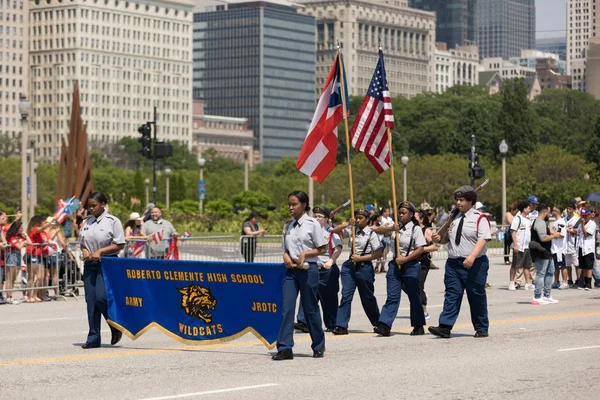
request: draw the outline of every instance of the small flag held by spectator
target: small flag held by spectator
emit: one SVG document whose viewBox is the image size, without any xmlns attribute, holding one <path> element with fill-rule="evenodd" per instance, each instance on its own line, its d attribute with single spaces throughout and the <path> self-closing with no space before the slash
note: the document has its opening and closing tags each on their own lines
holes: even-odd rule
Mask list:
<svg viewBox="0 0 600 400">
<path fill-rule="evenodd" d="M 182 242 L 184 241 L 192 236 L 190 231 L 185 231 L 183 236 L 182 238 Z"/>
<path fill-rule="evenodd" d="M 148 236 L 148 241 L 151 241 L 155 243 L 155 244 L 159 244 L 163 239 L 164 235 L 164 229 L 162 229 Z"/>
<path fill-rule="evenodd" d="M 58 208 L 54 214 L 53 217 L 59 224 L 63 223 L 67 216 L 73 213 L 78 208 L 79 204 L 79 200 L 73 196 L 65 201 L 66 200 L 60 199 L 58 202 Z"/>
<path fill-rule="evenodd" d="M 168 252 L 165 258 L 167 260 L 179 260 L 179 254 L 178 250 L 177 237 L 172 237 L 169 241 L 169 247 Z"/>
<path fill-rule="evenodd" d="M 131 257 L 134 258 L 143 258 L 144 253 L 145 243 L 144 241 L 136 241 L 134 245 L 134 246 Z"/>
</svg>

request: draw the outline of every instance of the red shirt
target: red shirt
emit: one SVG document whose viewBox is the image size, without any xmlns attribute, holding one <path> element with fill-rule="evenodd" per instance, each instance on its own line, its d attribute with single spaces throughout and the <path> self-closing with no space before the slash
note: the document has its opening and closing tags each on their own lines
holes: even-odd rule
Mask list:
<svg viewBox="0 0 600 400">
<path fill-rule="evenodd" d="M 38 227 L 34 227 L 29 234 L 30 239 L 33 244 L 37 244 L 34 246 L 27 246 L 26 251 L 29 255 L 40 257 L 38 256 L 44 255 L 48 253 L 47 247 L 38 245 L 43 243 L 48 242 L 48 237 L 45 231 L 40 231 Z"/>
<path fill-rule="evenodd" d="M 26 240 L 24 236 L 20 234 L 16 234 L 16 235 L 12 237 L 9 240 L 7 237 L 8 243 L 10 246 L 10 251 L 13 252 L 19 251 L 20 250 L 16 247 L 16 245 L 21 243 Z"/>
</svg>

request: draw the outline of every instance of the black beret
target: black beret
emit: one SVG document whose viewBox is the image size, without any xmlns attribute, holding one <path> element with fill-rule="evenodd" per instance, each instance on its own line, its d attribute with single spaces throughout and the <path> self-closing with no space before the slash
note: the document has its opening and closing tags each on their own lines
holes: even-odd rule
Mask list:
<svg viewBox="0 0 600 400">
<path fill-rule="evenodd" d="M 464 197 L 465 194 L 470 193 L 475 193 L 475 191 L 473 187 L 468 185 L 464 185 L 455 190 L 453 193 L 454 198 L 457 199 Z"/>
<path fill-rule="evenodd" d="M 327 218 L 329 218 L 331 212 L 327 207 L 321 206 L 317 206 L 313 208 L 313 215 L 320 214 L 324 215 Z"/>
</svg>

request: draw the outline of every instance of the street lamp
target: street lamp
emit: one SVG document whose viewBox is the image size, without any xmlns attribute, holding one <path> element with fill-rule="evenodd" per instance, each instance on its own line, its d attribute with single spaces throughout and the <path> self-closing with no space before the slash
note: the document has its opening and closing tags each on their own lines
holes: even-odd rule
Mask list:
<svg viewBox="0 0 600 400">
<path fill-rule="evenodd" d="M 244 180 L 244 191 L 248 191 L 248 184 L 249 164 L 249 153 L 251 152 L 252 148 L 252 147 L 248 145 L 241 146 L 244 153 L 244 173 L 245 171 Z"/>
<path fill-rule="evenodd" d="M 203 169 L 205 165 L 206 161 L 205 159 L 200 156 L 198 160 L 199 168 L 200 172 L 199 179 L 199 212 L 201 216 L 203 213 L 203 202 L 205 195 L 204 188 L 205 190 L 205 184 L 203 176 Z"/>
<path fill-rule="evenodd" d="M 165 170 L 166 182 L 166 208 L 168 211 L 169 207 L 169 178 L 172 172 L 170 168 L 166 168 Z"/>
<path fill-rule="evenodd" d="M 33 172 L 34 170 L 32 181 L 32 199 L 34 206 L 37 204 L 37 198 L 38 200 L 37 193 L 37 172 L 39 165 L 36 161 L 34 164 L 33 162 Z"/>
<path fill-rule="evenodd" d="M 499 150 L 502 156 L 502 218 L 503 220 L 506 213 L 506 155 L 508 151 L 508 146 L 504 138 L 499 145 Z"/>
<path fill-rule="evenodd" d="M 401 162 L 403 166 L 403 179 L 404 183 L 403 188 L 403 201 L 407 201 L 407 166 L 409 159 L 406 155 L 405 155 L 401 157 Z"/>
<path fill-rule="evenodd" d="M 35 141 L 31 139 L 30 143 L 30 147 L 27 151 L 30 157 L 30 165 L 29 163 L 30 170 L 29 181 L 30 185 L 29 202 L 29 212 L 31 217 L 35 215 L 35 189 L 34 185 L 35 179 L 35 170 L 34 172 L 35 164 Z"/>
<path fill-rule="evenodd" d="M 27 159 L 28 129 L 28 121 L 27 119 L 30 111 L 31 105 L 25 96 L 22 96 L 19 105 L 19 110 L 21 114 L 21 126 L 22 130 L 21 137 L 21 207 L 23 225 L 28 223 L 27 187 Z"/>
<path fill-rule="evenodd" d="M 150 180 L 149 178 L 145 178 L 144 182 L 145 184 L 145 200 L 146 206 L 149 202 L 149 188 Z"/>
</svg>

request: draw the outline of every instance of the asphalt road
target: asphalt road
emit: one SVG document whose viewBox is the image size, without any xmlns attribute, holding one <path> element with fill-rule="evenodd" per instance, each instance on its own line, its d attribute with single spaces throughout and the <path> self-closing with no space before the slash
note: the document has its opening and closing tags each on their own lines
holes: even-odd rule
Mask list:
<svg viewBox="0 0 600 400">
<path fill-rule="evenodd" d="M 84 299 L 0 307 L 0 399 L 178 399 L 182 398 L 241 399 L 277 399 L 316 398 L 361 399 L 367 398 L 492 399 L 598 399 L 600 390 L 600 289 L 589 292 L 574 290 L 552 292 L 561 303 L 555 305 L 533 306 L 529 304 L 533 293 L 524 291 L 508 292 L 506 288 L 508 269 L 495 257 L 490 270 L 489 309 L 491 324 L 489 339 L 474 339 L 466 300 L 451 339 L 439 339 L 432 336 L 409 337 L 408 301 L 403 297 L 400 312 L 389 338 L 375 337 L 356 296 L 348 336 L 336 337 L 327 334 L 325 359 L 313 359 L 308 334 L 296 334 L 295 357 L 294 361 L 272 362 L 269 351 L 250 335 L 226 344 L 192 347 L 179 344 L 158 331 L 152 330 L 134 342 L 125 337 L 118 346 L 103 345 L 101 349 L 85 350 L 79 348 L 88 333 Z M 426 288 L 429 295 L 431 324 L 436 324 L 443 300 L 443 270 L 430 271 Z M 380 306 L 385 302 L 385 276 L 377 275 L 376 293 Z M 108 326 L 103 324 L 104 342 L 110 340 Z"/>
</svg>

